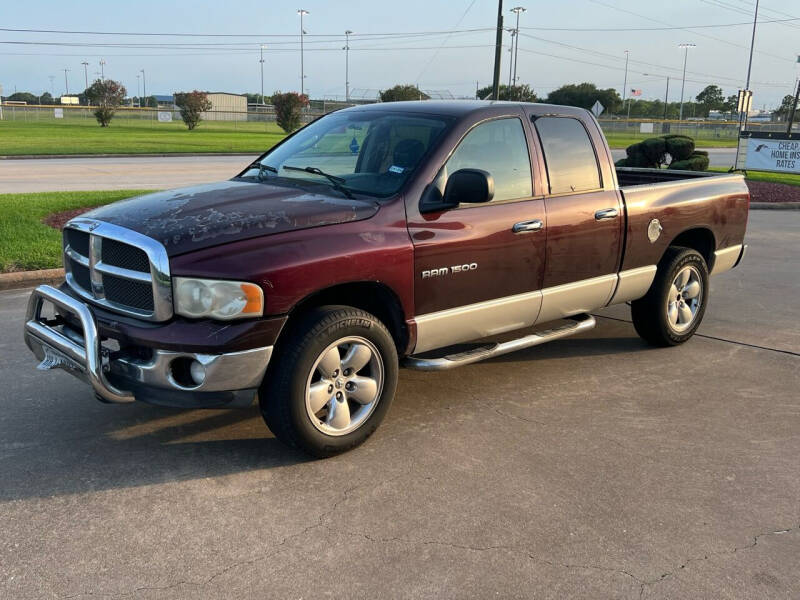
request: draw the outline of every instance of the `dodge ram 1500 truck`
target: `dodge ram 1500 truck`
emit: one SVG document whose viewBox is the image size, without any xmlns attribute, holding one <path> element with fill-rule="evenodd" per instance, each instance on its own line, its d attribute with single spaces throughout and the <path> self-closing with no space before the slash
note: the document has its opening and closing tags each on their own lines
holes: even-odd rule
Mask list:
<svg viewBox="0 0 800 600">
<path fill-rule="evenodd" d="M 395 394 L 399 365 L 428 370 L 448 369 L 585 331 L 596 324 L 591 311 L 613 304 L 630 303 L 635 330 L 649 343 L 665 346 L 686 342 L 700 325 L 709 300 L 709 276 L 735 267 L 742 258 L 750 195 L 741 175 L 616 168 L 599 126 L 589 111 L 545 104 L 427 101 L 369 105 L 332 112 L 290 135 L 229 181 L 139 196 L 99 208 L 68 222 L 63 232 L 64 285 L 38 287 L 31 296 L 23 334 L 41 369 L 61 368 L 87 381 L 100 400 L 112 403 L 139 401 L 186 408 L 245 407 L 257 400 L 267 425 L 278 438 L 315 456 L 329 456 L 363 443 L 385 416 Z"/>
</svg>

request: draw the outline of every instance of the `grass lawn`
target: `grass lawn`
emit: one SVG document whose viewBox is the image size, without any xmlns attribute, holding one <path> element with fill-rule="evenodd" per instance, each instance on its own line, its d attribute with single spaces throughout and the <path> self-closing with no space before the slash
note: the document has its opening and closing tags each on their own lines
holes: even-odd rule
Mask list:
<svg viewBox="0 0 800 600">
<path fill-rule="evenodd" d="M 8 119 L 0 121 L 0 155 L 49 154 L 117 154 L 172 153 L 235 152 L 260 153 L 271 147 L 286 135 L 273 123 L 204 121 L 193 131 L 188 131 L 182 122 L 162 123 L 121 118 L 113 120 L 110 127 L 101 128 L 94 119 L 74 117 L 62 121 L 46 120 L 36 121 L 12 120 Z"/>
<path fill-rule="evenodd" d="M 747 171 L 746 180 L 773 183 L 778 183 L 795 186 L 800 186 L 800 175 L 796 175 L 784 173 L 760 172 L 759 171 Z M 723 167 L 710 167 L 709 171 L 726 172 L 730 169 Z"/>
<path fill-rule="evenodd" d="M 52 213 L 105 204 L 145 192 L 148 190 L 122 190 L 124 191 L 56 192 L 0 195 L 0 272 L 19 271 L 62 267 L 61 250 L 61 232 L 42 223 L 42 219 Z"/>
<path fill-rule="evenodd" d="M 640 142 L 649 137 L 654 137 L 662 134 L 644 135 L 637 136 L 626 134 L 612 133 L 605 134 L 610 147 L 613 149 L 627 148 L 629 145 Z M 694 138 L 697 148 L 736 148 L 736 138 L 729 139 L 725 138 Z"/>
</svg>

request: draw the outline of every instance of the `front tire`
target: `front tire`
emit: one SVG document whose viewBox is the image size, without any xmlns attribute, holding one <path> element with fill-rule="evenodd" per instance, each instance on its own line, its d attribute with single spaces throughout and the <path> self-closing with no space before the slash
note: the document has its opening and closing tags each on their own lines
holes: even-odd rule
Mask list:
<svg viewBox="0 0 800 600">
<path fill-rule="evenodd" d="M 307 315 L 291 330 L 266 378 L 259 395 L 262 415 L 269 429 L 283 442 L 316 457 L 328 457 L 348 450 L 363 443 L 376 429 L 387 412 L 395 394 L 399 365 L 395 344 L 386 327 L 374 315 L 355 308 L 330 306 L 316 309 Z"/>
<path fill-rule="evenodd" d="M 631 303 L 632 320 L 637 333 L 650 344 L 658 346 L 672 346 L 684 343 L 693 335 L 703 319 L 709 296 L 708 269 L 704 258 L 695 250 L 678 247 L 669 247 L 659 264 L 656 276 L 647 294 L 642 298 Z"/>
</svg>

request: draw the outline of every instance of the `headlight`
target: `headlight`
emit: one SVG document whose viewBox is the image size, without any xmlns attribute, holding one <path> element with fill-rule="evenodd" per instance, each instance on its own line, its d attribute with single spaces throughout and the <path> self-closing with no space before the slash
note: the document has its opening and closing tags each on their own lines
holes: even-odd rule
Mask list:
<svg viewBox="0 0 800 600">
<path fill-rule="evenodd" d="M 262 316 L 264 307 L 263 290 L 257 285 L 252 283 L 231 281 L 173 277 L 173 288 L 175 312 L 180 315 L 191 318 L 208 318 L 220 320 L 226 320 Z"/>
</svg>

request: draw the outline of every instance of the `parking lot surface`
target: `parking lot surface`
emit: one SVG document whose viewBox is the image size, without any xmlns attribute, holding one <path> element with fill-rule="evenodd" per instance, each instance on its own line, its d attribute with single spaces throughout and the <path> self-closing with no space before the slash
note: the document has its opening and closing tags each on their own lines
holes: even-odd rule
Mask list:
<svg viewBox="0 0 800 600">
<path fill-rule="evenodd" d="M 20 337 L 27 290 L 0 293 L 0 598 L 454 597 L 619 598 L 799 598 L 800 594 L 800 334 L 797 299 L 800 295 L 800 212 L 752 212 L 744 264 L 712 280 L 711 301 L 699 334 L 682 347 L 653 350 L 636 337 L 625 306 L 599 311 L 598 327 L 587 334 L 443 373 L 401 372 L 397 399 L 382 426 L 363 447 L 334 459 L 313 462 L 281 446 L 264 427 L 257 411 L 181 411 L 140 405 L 106 406 L 92 400 L 86 386 L 61 372 L 40 373 Z"/>
</svg>

